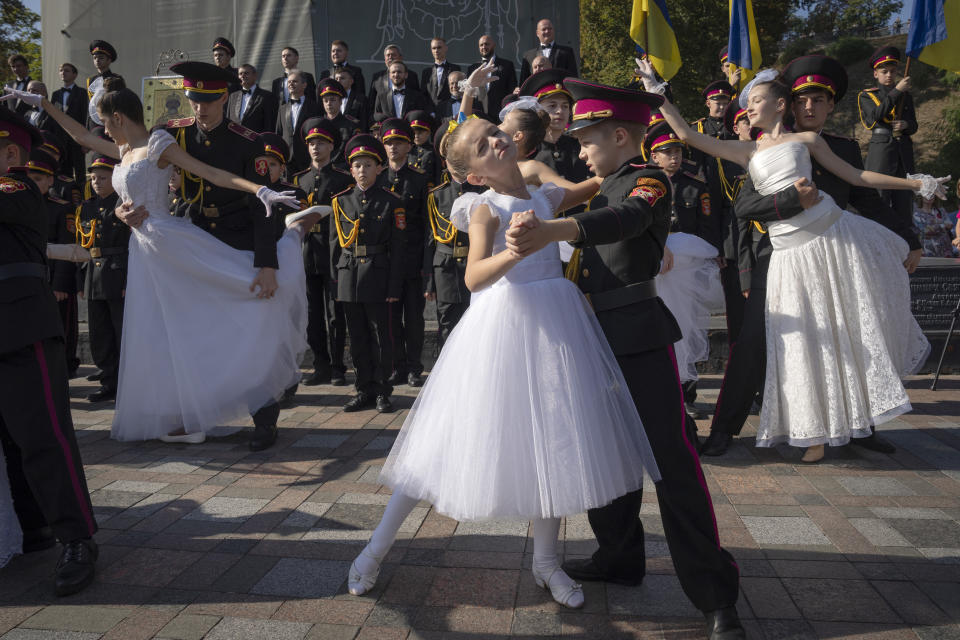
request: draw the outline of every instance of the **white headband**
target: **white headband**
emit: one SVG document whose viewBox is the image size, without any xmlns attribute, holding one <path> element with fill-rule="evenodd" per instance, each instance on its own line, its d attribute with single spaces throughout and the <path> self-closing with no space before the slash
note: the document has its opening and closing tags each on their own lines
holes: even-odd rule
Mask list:
<svg viewBox="0 0 960 640">
<path fill-rule="evenodd" d="M 506 115 L 513 110 L 519 108 L 530 109 L 536 111 L 540 111 L 547 112 L 547 110 L 542 106 L 537 98 L 532 96 L 524 96 L 505 106 L 499 113 L 499 118 L 500 122 L 504 121 Z"/>
<path fill-rule="evenodd" d="M 755 84 L 760 84 L 770 82 L 774 80 L 779 76 L 779 72 L 771 68 L 760 70 L 752 80 L 744 87 L 739 96 L 738 100 L 741 108 L 746 108 L 748 103 L 748 97 L 751 90 Z"/>
</svg>

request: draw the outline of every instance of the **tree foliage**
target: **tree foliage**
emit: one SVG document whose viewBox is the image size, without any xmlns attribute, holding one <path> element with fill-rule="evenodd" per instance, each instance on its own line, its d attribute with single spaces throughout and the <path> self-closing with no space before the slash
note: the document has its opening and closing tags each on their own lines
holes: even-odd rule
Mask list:
<svg viewBox="0 0 960 640">
<path fill-rule="evenodd" d="M 673 93 L 682 111 L 691 119 L 701 117 L 705 108 L 699 93 L 707 84 L 722 77 L 718 54 L 728 40 L 729 4 L 728 0 L 667 0 L 667 5 L 678 42 L 683 65 L 671 82 Z M 632 5 L 629 0 L 581 0 L 581 55 L 583 59 L 583 75 L 590 80 L 623 87 L 632 80 L 634 45 L 628 34 Z M 791 13 L 801 0 L 752 0 L 763 57 L 762 66 L 772 66 L 775 62 L 787 23 L 784 18 Z"/>
<path fill-rule="evenodd" d="M 5 82 L 12 80 L 14 76 L 6 62 L 8 56 L 17 53 L 23 54 L 28 58 L 30 67 L 30 76 L 34 78 L 42 78 L 41 48 L 39 43 L 41 35 L 39 28 L 40 16 L 34 12 L 25 7 L 21 0 L 0 0 L 0 16 L 2 20 L 0 24 L 0 51 L 2 51 L 3 59 L 0 65 L 0 81 Z"/>
<path fill-rule="evenodd" d="M 799 10 L 790 26 L 792 33 L 799 35 L 808 35 L 827 36 L 835 34 L 853 34 L 866 35 L 870 32 L 888 24 L 892 16 L 899 14 L 903 5 L 902 0 L 799 0 Z"/>
</svg>

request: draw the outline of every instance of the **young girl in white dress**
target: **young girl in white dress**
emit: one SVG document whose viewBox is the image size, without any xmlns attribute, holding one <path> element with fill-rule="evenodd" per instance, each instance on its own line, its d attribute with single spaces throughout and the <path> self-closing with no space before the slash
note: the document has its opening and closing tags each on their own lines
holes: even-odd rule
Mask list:
<svg viewBox="0 0 960 640">
<path fill-rule="evenodd" d="M 556 243 L 522 260 L 506 249 L 504 234 L 515 214 L 532 210 L 541 219 L 552 219 L 556 211 L 577 204 L 593 194 L 595 184 L 567 191 L 550 184 L 526 186 L 510 136 L 485 120 L 473 119 L 456 128 L 443 143 L 450 172 L 491 188 L 482 194 L 466 193 L 455 202 L 451 216 L 458 229 L 470 231 L 470 250 L 465 280 L 472 293 L 471 305 L 443 347 L 438 362 L 409 413 L 379 478 L 394 491 L 373 537 L 350 567 L 348 589 L 355 596 L 371 590 L 402 522 L 420 499 L 430 501 L 438 512 L 458 520 L 518 518 L 534 520 L 534 579 L 560 603 L 571 608 L 583 605 L 583 590 L 561 570 L 556 549 L 561 517 L 603 505 L 642 485 L 644 467 L 652 478 L 660 477 L 637 413 L 618 365 L 584 296 L 563 275 Z"/>
<path fill-rule="evenodd" d="M 924 364 L 930 347 L 911 312 L 908 276 L 903 264 L 909 249 L 901 238 L 874 221 L 841 210 L 827 193 L 820 192 L 818 202 L 795 217 L 768 224 L 773 250 L 769 267 L 766 306 L 767 370 L 757 446 L 768 447 L 784 442 L 796 447 L 808 447 L 802 460 L 814 463 L 823 457 L 825 444 L 845 445 L 851 437 L 869 437 L 871 428 L 912 409 L 901 379 Z M 813 132 L 789 133 L 782 129 L 782 118 L 789 108 L 790 91 L 773 70 L 761 71 L 740 95 L 741 106 L 747 109 L 751 126 L 763 130 L 758 141 L 721 141 L 692 131 L 674 106 L 667 101 L 660 111 L 683 140 L 711 155 L 748 167 L 759 194 L 770 195 L 792 186 L 801 178 L 811 180 L 811 153 L 823 168 L 851 184 L 881 189 L 906 189 L 930 195 L 942 191 L 942 180 L 919 175 L 904 179 L 856 169 L 835 155 L 823 139 Z M 646 60 L 638 62 L 648 91 L 663 90 L 653 77 L 651 65 Z"/>
</svg>

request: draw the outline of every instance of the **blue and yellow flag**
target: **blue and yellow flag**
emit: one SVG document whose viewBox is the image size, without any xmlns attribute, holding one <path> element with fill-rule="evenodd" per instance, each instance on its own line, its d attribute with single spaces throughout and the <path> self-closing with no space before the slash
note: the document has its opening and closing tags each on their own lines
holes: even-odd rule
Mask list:
<svg viewBox="0 0 960 640">
<path fill-rule="evenodd" d="M 761 50 L 751 0 L 730 0 L 730 22 L 728 42 L 728 64 L 741 69 L 740 87 L 734 87 L 738 92 L 756 73 L 760 69 L 761 61 Z"/>
<path fill-rule="evenodd" d="M 960 0 L 915 0 L 912 13 L 906 48 L 906 56 L 917 59 L 925 63 L 960 74 Z"/>
<path fill-rule="evenodd" d="M 633 0 L 630 34 L 633 41 L 643 50 L 658 73 L 665 80 L 669 80 L 677 73 L 682 64 L 677 39 L 670 20 L 665 0 Z"/>
</svg>

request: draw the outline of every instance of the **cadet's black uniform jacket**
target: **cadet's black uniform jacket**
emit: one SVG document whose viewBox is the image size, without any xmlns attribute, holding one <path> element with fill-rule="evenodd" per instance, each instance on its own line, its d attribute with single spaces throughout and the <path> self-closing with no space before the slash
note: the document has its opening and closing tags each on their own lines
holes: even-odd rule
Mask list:
<svg viewBox="0 0 960 640">
<path fill-rule="evenodd" d="M 337 237 L 335 230 L 331 236 L 332 217 L 327 217 L 316 224 L 305 237 L 303 243 L 303 256 L 306 275 L 324 275 L 330 278 L 334 277 L 333 265 L 339 257 L 339 243 L 331 245 L 331 237 Z M 353 180 L 351 176 L 333 165 L 328 163 L 318 171 L 312 167 L 294 176 L 294 183 L 306 194 L 308 206 L 321 205 L 330 205 L 334 195 L 342 192 L 352 184 Z M 332 254 L 331 247 L 335 249 Z"/>
<path fill-rule="evenodd" d="M 456 229 L 449 217 L 455 200 L 465 192 L 481 193 L 487 188 L 448 180 L 428 193 L 427 209 L 428 221 L 428 257 L 432 266 L 427 278 L 427 291 L 436 293 L 438 302 L 455 303 L 467 303 L 471 297 L 464 281 L 469 245 L 469 234 Z"/>
<path fill-rule="evenodd" d="M 88 248 L 91 254 L 91 260 L 87 263 L 83 289 L 85 296 L 88 300 L 101 300 L 122 299 L 126 287 L 129 240 L 131 232 L 130 227 L 117 218 L 114 211 L 118 203 L 118 193 L 114 193 L 104 198 L 95 197 L 82 203 L 79 212 L 79 223 L 83 234 L 93 233 L 92 243 Z"/>
<path fill-rule="evenodd" d="M 673 194 L 670 231 L 688 233 L 702 238 L 720 250 L 722 238 L 719 215 L 714 215 L 710 193 L 706 182 L 695 175 L 681 170 L 676 172 L 671 178 Z"/>
<path fill-rule="evenodd" d="M 534 158 L 552 168 L 561 176 L 572 182 L 580 182 L 590 177 L 590 173 L 585 162 L 579 159 L 580 143 L 574 138 L 565 134 L 560 136 L 556 142 L 542 141 Z"/>
<path fill-rule="evenodd" d="M 275 221 L 266 217 L 264 207 L 255 195 L 216 186 L 184 171 L 183 184 L 180 190 L 181 201 L 177 206 L 177 215 L 190 217 L 195 224 L 232 248 L 254 251 L 254 268 L 278 267 L 276 250 Z M 269 172 L 265 160 L 257 161 L 257 157 L 262 154 L 263 147 L 256 133 L 238 124 L 225 119 L 211 131 L 205 132 L 195 124 L 195 117 L 167 121 L 166 128 L 189 154 L 205 163 L 263 185 L 269 182 Z"/>
<path fill-rule="evenodd" d="M 425 257 L 425 236 L 427 229 L 426 211 L 427 177 L 420 171 L 406 164 L 397 171 L 389 169 L 385 172 L 387 188 L 402 198 L 402 210 L 397 214 L 396 227 L 404 231 L 404 253 L 401 267 L 403 279 L 424 277 L 431 268 Z"/>
<path fill-rule="evenodd" d="M 362 126 L 359 120 L 353 116 L 340 113 L 337 117 L 330 120 L 340 133 L 340 143 L 331 153 L 331 162 L 342 169 L 348 170 L 348 165 L 344 157 L 344 148 L 347 142 L 354 136 L 362 132 Z M 309 153 L 307 159 L 310 163 Z"/>
<path fill-rule="evenodd" d="M 47 243 L 66 244 L 72 244 L 76 241 L 75 226 L 75 218 L 76 208 L 71 203 L 51 195 L 47 194 L 44 199 L 48 218 L 47 237 Z M 76 266 L 73 262 L 58 260 L 53 260 L 49 262 L 50 272 L 50 282 L 54 291 L 66 293 L 76 293 L 77 288 L 76 277 Z"/>
<path fill-rule="evenodd" d="M 404 245 L 403 217 L 405 213 L 402 197 L 390 191 L 381 177 L 366 193 L 356 186 L 338 194 L 333 198 L 334 218 L 331 229 L 331 251 L 341 251 L 335 266 L 335 278 L 337 282 L 337 300 L 344 302 L 371 303 L 385 303 L 387 298 L 399 298 L 402 289 Z"/>
<path fill-rule="evenodd" d="M 918 127 L 912 96 L 907 92 L 901 92 L 894 88 L 888 89 L 882 86 L 863 90 L 858 97 L 862 125 L 872 131 L 865 164 L 868 170 L 895 176 L 903 176 L 914 171 L 914 155 L 911 137 L 917 131 Z M 895 137 L 892 127 L 893 120 L 905 120 L 908 126 Z"/>
<path fill-rule="evenodd" d="M 440 181 L 438 175 L 440 166 L 437 160 L 437 156 L 432 146 L 413 145 L 412 149 L 408 155 L 408 166 L 422 173 L 425 177 L 427 181 L 427 189 L 433 189 Z"/>
</svg>

